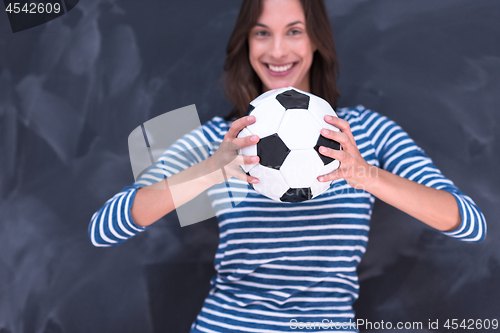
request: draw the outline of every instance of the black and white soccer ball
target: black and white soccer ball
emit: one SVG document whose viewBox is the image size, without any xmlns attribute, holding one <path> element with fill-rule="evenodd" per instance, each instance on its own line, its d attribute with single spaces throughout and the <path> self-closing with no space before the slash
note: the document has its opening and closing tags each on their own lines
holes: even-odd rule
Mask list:
<svg viewBox="0 0 500 333">
<path fill-rule="evenodd" d="M 325 115 L 337 116 L 330 104 L 323 99 L 319 97 L 292 87 L 286 87 L 269 91 L 261 95 L 251 102 L 245 115 L 252 115 L 256 117 L 255 122 L 241 130 L 237 137 L 245 137 L 251 135 L 258 135 L 260 139 L 257 144 L 240 149 L 240 153 L 245 156 L 252 156 L 256 155 L 260 157 L 259 163 L 248 165 L 242 165 L 242 169 L 248 174 L 259 179 L 259 183 L 250 185 L 259 193 L 276 201 L 295 203 L 315 198 L 330 187 L 331 182 L 320 182 L 316 179 L 335 170 L 339 167 L 339 161 L 320 154 L 319 147 L 323 146 L 338 150 L 342 149 L 338 142 L 326 138 L 320 135 L 320 130 L 324 128 L 339 131 L 336 127 L 329 124 L 323 119 Z"/>
</svg>

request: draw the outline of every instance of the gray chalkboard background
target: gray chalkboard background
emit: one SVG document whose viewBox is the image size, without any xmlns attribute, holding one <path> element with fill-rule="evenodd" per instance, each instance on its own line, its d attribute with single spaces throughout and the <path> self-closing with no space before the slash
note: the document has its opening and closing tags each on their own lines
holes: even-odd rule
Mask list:
<svg viewBox="0 0 500 333">
<path fill-rule="evenodd" d="M 208 291 L 218 237 L 216 219 L 181 228 L 174 212 L 155 224 L 150 229 L 116 248 L 94 248 L 87 237 L 87 228 L 92 214 L 117 192 L 133 182 L 127 147 L 127 135 L 141 123 L 165 112 L 195 103 L 202 122 L 230 111 L 218 81 L 226 47 L 241 1 L 229 0 L 148 1 L 82 0 L 71 12 L 49 23 L 13 35 L 4 12 L 0 17 L 0 333 L 187 332 Z M 339 54 L 341 106 L 363 105 L 387 116 L 402 126 L 456 185 L 480 206 L 488 223 L 488 236 L 482 244 L 469 244 L 449 238 L 381 202 L 376 202 L 368 249 L 359 268 L 361 294 L 355 305 L 358 318 L 386 322 L 439 320 L 442 333 L 445 319 L 500 319 L 500 253 L 498 242 L 500 231 L 496 216 L 500 215 L 500 130 L 500 0 L 326 0 Z"/>
</svg>

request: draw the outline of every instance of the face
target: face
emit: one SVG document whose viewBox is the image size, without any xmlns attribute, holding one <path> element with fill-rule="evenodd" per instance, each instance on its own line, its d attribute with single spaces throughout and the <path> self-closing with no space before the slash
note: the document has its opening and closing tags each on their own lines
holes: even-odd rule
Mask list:
<svg viewBox="0 0 500 333">
<path fill-rule="evenodd" d="M 290 86 L 308 92 L 310 91 L 309 80 L 309 73 L 316 47 L 312 43 L 306 31 L 305 15 L 299 0 L 263 0 L 263 11 L 256 24 L 250 32 L 249 37 L 249 61 L 262 82 L 264 91 Z"/>
</svg>

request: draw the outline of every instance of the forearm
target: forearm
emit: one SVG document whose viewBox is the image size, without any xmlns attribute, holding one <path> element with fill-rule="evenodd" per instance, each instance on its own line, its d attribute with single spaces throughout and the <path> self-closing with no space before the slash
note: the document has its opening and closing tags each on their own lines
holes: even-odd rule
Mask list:
<svg viewBox="0 0 500 333">
<path fill-rule="evenodd" d="M 175 209 L 190 201 L 209 188 L 219 182 L 222 173 L 221 170 L 212 171 L 210 159 L 208 159 L 152 185 L 138 190 L 131 210 L 132 217 L 135 223 L 141 226 L 148 226 Z"/>
<path fill-rule="evenodd" d="M 448 192 L 423 185 L 391 173 L 383 169 L 377 168 L 376 176 L 367 178 L 363 185 L 364 189 L 372 194 L 379 199 L 401 210 L 419 220 L 441 231 L 451 231 L 456 229 L 460 226 L 461 218 L 458 206 L 453 195 Z"/>
<path fill-rule="evenodd" d="M 322 130 L 322 135 L 326 138 L 337 141 L 342 146 L 342 150 L 335 150 L 322 147 L 318 150 L 324 155 L 341 161 L 339 169 L 318 178 L 319 181 L 329 181 L 343 178 L 354 188 L 366 190 L 381 200 L 399 209 L 454 238 L 470 242 L 480 242 L 486 237 L 486 222 L 484 216 L 472 199 L 462 193 L 450 180 L 446 179 L 425 154 L 402 129 L 393 122 L 369 110 L 361 110 L 359 120 L 365 123 L 358 125 L 357 131 L 361 131 L 359 138 L 361 142 L 365 136 L 371 138 L 372 148 L 363 141 L 363 150 L 367 155 L 373 149 L 376 157 L 383 168 L 379 168 L 368 163 L 359 150 L 348 120 L 325 116 L 325 121 L 341 131 Z M 415 180 L 415 182 L 394 174 L 400 174 Z M 446 191 L 428 187 L 430 185 L 446 189 Z"/>
</svg>

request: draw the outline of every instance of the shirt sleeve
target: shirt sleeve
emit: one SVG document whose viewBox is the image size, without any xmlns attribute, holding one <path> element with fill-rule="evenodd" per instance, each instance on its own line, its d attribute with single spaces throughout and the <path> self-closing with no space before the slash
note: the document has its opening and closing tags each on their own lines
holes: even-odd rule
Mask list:
<svg viewBox="0 0 500 333">
<path fill-rule="evenodd" d="M 146 172 L 139 176 L 133 185 L 124 188 L 109 200 L 92 216 L 88 230 L 91 243 L 97 247 L 106 247 L 118 245 L 148 228 L 136 224 L 133 220 L 130 211 L 138 189 L 151 185 L 192 166 L 206 159 L 216 151 L 217 147 L 218 128 L 211 122 L 188 133 L 170 146 L 157 161 L 154 165 L 150 166 Z"/>
<path fill-rule="evenodd" d="M 381 168 L 392 173 L 432 188 L 444 190 L 452 194 L 456 200 L 462 220 L 460 226 L 455 231 L 439 231 L 446 235 L 467 242 L 480 242 L 485 239 L 487 229 L 486 222 L 483 214 L 471 198 L 460 191 L 451 180 L 447 179 L 420 147 L 418 147 L 405 131 L 393 121 L 371 110 L 365 110 L 361 116 L 364 120 L 365 127 L 375 148 L 375 153 Z"/>
</svg>

